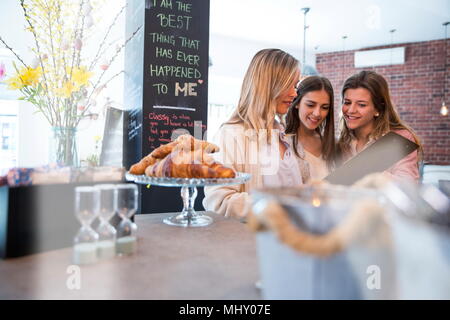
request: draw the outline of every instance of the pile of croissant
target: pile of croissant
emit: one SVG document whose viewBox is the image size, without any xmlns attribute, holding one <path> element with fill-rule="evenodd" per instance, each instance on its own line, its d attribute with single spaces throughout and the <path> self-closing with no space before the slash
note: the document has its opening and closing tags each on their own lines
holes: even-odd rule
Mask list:
<svg viewBox="0 0 450 320">
<path fill-rule="evenodd" d="M 219 151 L 219 147 L 206 141 L 196 139 L 190 135 L 185 134 L 180 136 L 175 140 L 157 148 L 139 162 L 131 166 L 129 171 L 131 174 L 140 175 L 144 174 L 153 177 L 195 178 L 234 178 L 236 173 L 233 169 L 225 166 L 211 157 L 210 154 Z"/>
</svg>

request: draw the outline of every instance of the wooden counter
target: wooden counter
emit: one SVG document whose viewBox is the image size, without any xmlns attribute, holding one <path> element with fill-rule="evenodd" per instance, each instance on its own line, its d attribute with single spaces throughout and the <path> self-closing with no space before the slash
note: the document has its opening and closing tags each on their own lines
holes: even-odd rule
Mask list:
<svg viewBox="0 0 450 320">
<path fill-rule="evenodd" d="M 173 214 L 149 214 L 135 216 L 138 227 L 138 251 L 134 256 L 118 257 L 80 268 L 80 289 L 69 289 L 66 283 L 74 274 L 67 272 L 71 263 L 72 247 L 13 259 L 0 260 L 0 299 L 261 299 L 260 292 L 254 286 L 259 277 L 254 234 L 243 223 L 212 214 L 214 221 L 210 226 L 197 228 L 183 228 L 162 224 L 163 217 Z"/>
</svg>

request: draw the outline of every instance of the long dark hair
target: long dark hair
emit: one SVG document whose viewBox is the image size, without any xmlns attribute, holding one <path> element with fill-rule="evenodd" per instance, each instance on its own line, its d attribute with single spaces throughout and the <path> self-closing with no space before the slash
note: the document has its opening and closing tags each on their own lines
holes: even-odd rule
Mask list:
<svg viewBox="0 0 450 320">
<path fill-rule="evenodd" d="M 295 154 L 300 157 L 297 148 L 298 134 L 298 130 L 300 126 L 299 110 L 294 107 L 299 104 L 304 96 L 309 92 L 325 90 L 330 98 L 329 111 L 325 119 L 316 130 L 319 135 L 322 142 L 322 148 L 321 152 L 323 158 L 326 162 L 329 169 L 333 169 L 334 165 L 336 148 L 335 142 L 334 123 L 334 95 L 332 86 L 330 82 L 327 78 L 318 76 L 310 76 L 301 81 L 297 89 L 297 97 L 293 102 L 288 112 L 286 119 L 286 134 L 294 134 L 294 141 L 293 146 Z"/>
<path fill-rule="evenodd" d="M 343 101 L 346 90 L 351 89 L 363 88 L 369 91 L 371 96 L 372 102 L 379 115 L 375 118 L 374 129 L 369 137 L 376 139 L 392 130 L 404 129 L 409 131 L 413 136 L 416 143 L 420 145 L 419 152 L 419 156 L 421 156 L 422 150 L 420 140 L 412 128 L 402 121 L 391 99 L 388 84 L 383 76 L 373 71 L 366 71 L 364 70 L 349 77 L 344 83 L 341 94 Z M 352 135 L 351 131 L 347 126 L 343 117 L 340 124 L 341 129 L 338 146 L 340 157 L 345 157 L 349 152 Z"/>
</svg>

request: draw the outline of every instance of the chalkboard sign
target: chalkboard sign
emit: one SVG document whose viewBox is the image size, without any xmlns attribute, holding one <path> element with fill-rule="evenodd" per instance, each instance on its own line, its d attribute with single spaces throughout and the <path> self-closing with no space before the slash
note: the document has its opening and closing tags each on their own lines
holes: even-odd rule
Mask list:
<svg viewBox="0 0 450 320">
<path fill-rule="evenodd" d="M 209 1 L 197 0 L 172 1 L 168 0 L 151 0 L 146 12 L 145 54 L 144 63 L 144 117 L 143 137 L 148 143 L 144 144 L 144 153 L 149 152 L 160 145 L 170 142 L 177 133 L 189 132 L 199 139 L 203 139 L 203 133 L 206 129 L 207 105 L 208 55 L 209 31 Z"/>
<path fill-rule="evenodd" d="M 128 145 L 127 168 L 162 144 L 168 143 L 181 134 L 188 133 L 199 139 L 203 139 L 207 126 L 207 106 L 209 51 L 209 0 L 146 0 L 145 5 L 143 48 L 137 47 L 143 43 L 135 41 L 135 50 L 143 50 L 142 96 L 142 108 L 131 107 L 127 125 L 129 141 Z M 161 188 L 152 186 L 150 189 L 142 188 L 141 212 L 158 212 L 179 211 L 182 206 L 178 188 Z M 130 75 L 131 84 L 129 93 L 134 106 L 139 106 L 139 91 L 130 89 L 138 87 L 140 75 Z M 143 2 L 135 0 L 126 19 L 140 20 L 139 4 Z M 130 53 L 130 57 L 125 56 L 126 60 L 131 59 L 125 71 L 142 66 L 137 53 Z M 180 198 L 180 203 L 174 203 L 173 197 Z M 197 200 L 201 200 L 201 189 Z M 127 21 L 127 25 L 134 23 Z"/>
</svg>

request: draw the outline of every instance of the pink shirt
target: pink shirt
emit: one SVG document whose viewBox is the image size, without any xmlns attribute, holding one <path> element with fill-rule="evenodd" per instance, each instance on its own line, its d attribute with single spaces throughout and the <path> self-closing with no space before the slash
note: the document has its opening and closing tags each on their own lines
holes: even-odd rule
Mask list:
<svg viewBox="0 0 450 320">
<path fill-rule="evenodd" d="M 419 178 L 418 159 L 418 151 L 416 150 L 395 164 L 383 173 L 395 179 L 405 180 L 403 179 L 412 180 L 418 182 Z M 399 130 L 394 130 L 392 131 L 414 142 L 414 138 L 410 131 L 404 129 Z M 350 157 L 354 156 L 358 153 L 356 150 L 356 139 L 351 140 L 351 153 Z M 375 141 L 372 138 L 365 146 L 363 149 Z"/>
</svg>

